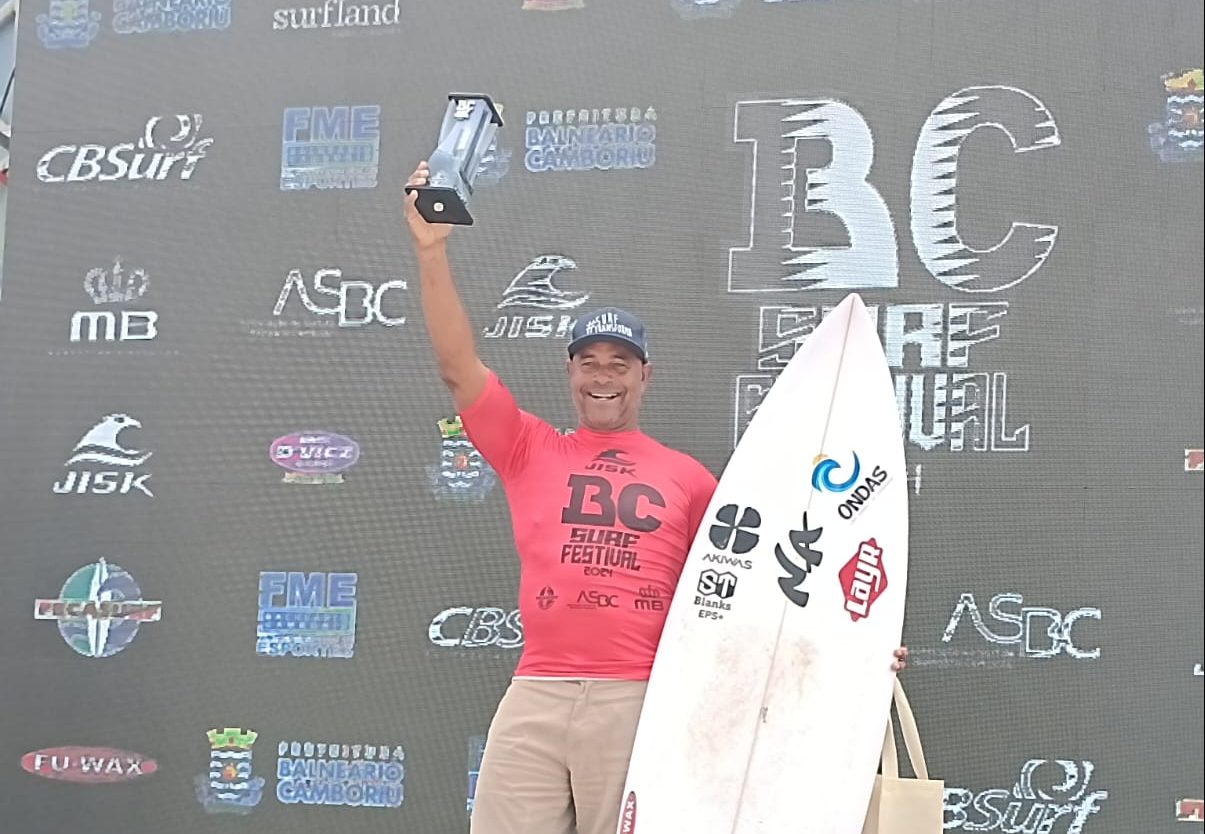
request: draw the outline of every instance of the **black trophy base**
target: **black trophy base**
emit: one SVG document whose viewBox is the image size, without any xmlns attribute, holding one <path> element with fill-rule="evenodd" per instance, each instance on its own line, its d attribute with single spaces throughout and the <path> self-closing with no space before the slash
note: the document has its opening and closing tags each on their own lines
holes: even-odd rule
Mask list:
<svg viewBox="0 0 1205 834">
<path fill-rule="evenodd" d="M 456 225 L 474 225 L 474 220 L 467 207 L 453 188 L 432 186 L 406 186 L 405 193 L 417 191 L 416 208 L 419 213 L 427 222 Z"/>
</svg>

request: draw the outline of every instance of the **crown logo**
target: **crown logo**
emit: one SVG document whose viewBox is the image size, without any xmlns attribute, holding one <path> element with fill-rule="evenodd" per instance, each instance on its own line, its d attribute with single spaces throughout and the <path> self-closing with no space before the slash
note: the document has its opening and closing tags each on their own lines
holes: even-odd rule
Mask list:
<svg viewBox="0 0 1205 834">
<path fill-rule="evenodd" d="M 114 303 L 131 301 L 142 296 L 148 288 L 149 279 L 145 270 L 139 268 L 128 272 L 124 270 L 119 258 L 115 258 L 114 265 L 111 272 L 99 267 L 88 270 L 84 280 L 84 289 L 96 304 Z"/>
<path fill-rule="evenodd" d="M 236 728 L 226 728 L 222 730 L 213 729 L 206 733 L 212 748 L 217 749 L 240 749 L 245 750 L 250 749 L 259 734 L 253 731 L 246 731 Z"/>
<path fill-rule="evenodd" d="M 451 418 L 442 418 L 437 422 L 443 439 L 451 439 L 461 437 L 464 433 L 462 422 L 459 416 L 457 415 Z"/>
</svg>

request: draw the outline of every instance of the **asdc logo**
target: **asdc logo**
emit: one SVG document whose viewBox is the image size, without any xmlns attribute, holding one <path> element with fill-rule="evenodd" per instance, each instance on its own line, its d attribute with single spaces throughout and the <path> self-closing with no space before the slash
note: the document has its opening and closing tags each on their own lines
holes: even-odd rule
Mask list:
<svg viewBox="0 0 1205 834">
<path fill-rule="evenodd" d="M 408 282 L 399 278 L 376 282 L 345 277 L 343 268 L 324 267 L 314 270 L 308 283 L 302 269 L 292 269 L 288 272 L 273 308 L 271 320 L 244 321 L 250 335 L 272 337 L 328 337 L 338 330 L 349 330 L 372 326 L 397 327 L 405 324 L 406 317 L 399 308 L 405 301 Z M 295 293 L 301 305 L 289 303 Z M 289 318 L 289 312 L 302 314 L 301 318 Z"/>
<path fill-rule="evenodd" d="M 1101 647 L 1079 622 L 1083 620 L 1102 620 L 1102 611 L 1095 607 L 1082 607 L 1063 612 L 1053 607 L 1024 605 L 1022 594 L 1005 592 L 994 595 L 988 605 L 986 619 L 972 592 L 962 594 L 956 604 L 941 638 L 943 644 L 950 645 L 959 631 L 968 631 L 962 620 L 966 617 L 974 631 L 991 646 L 1000 648 L 992 654 L 998 662 L 991 665 L 1010 665 L 1015 659 L 1051 659 L 1063 657 L 1081 661 L 1098 660 L 1101 656 Z M 959 649 L 923 651 L 919 665 L 981 665 L 982 652 L 969 652 L 962 658 Z"/>
</svg>

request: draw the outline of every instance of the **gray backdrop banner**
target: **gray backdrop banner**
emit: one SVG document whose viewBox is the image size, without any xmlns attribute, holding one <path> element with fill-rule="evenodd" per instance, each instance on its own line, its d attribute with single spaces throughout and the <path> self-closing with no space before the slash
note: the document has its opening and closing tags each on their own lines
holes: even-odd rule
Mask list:
<svg viewBox="0 0 1205 834">
<path fill-rule="evenodd" d="M 763 395 L 819 319 L 849 292 L 859 292 L 875 315 L 896 382 L 912 506 L 906 678 L 932 774 L 945 780 L 948 831 L 1178 834 L 1202 819 L 1203 501 L 1202 3 L 1185 0 L 407 0 L 252 3 L 245 0 L 29 0 L 21 7 L 0 349 L 0 831 L 45 834 L 86 826 L 99 832 L 465 832 L 486 730 L 523 644 L 509 516 L 498 478 L 462 435 L 429 353 L 401 202 L 405 177 L 434 146 L 449 92 L 484 92 L 503 105 L 504 124 L 482 167 L 472 205 L 477 224 L 453 232 L 452 262 L 485 359 L 526 407 L 565 431 L 576 425 L 562 371 L 569 326 L 580 311 L 615 303 L 645 319 L 655 373 L 643 428 L 720 472 Z"/>
</svg>

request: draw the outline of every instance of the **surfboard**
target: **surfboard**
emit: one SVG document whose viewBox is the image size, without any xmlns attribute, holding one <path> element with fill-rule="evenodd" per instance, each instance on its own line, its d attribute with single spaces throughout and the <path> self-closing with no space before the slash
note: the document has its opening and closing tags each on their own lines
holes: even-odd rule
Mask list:
<svg viewBox="0 0 1205 834">
<path fill-rule="evenodd" d="M 641 713 L 625 787 L 617 834 L 860 834 L 881 753 L 893 690 L 892 651 L 900 645 L 907 583 L 908 505 L 903 439 L 891 375 L 873 321 L 859 295 L 849 294 L 824 318 L 785 367 L 752 418 L 723 471 L 672 598 Z"/>
</svg>

